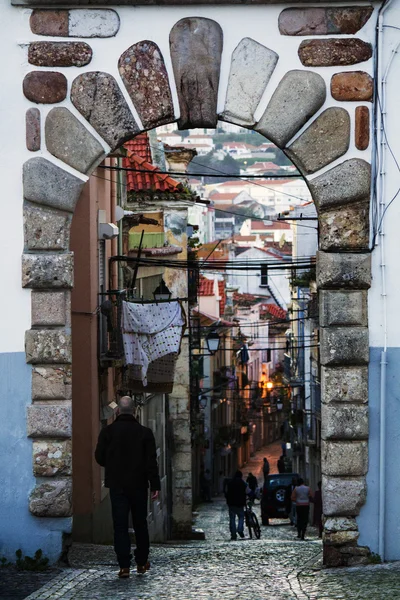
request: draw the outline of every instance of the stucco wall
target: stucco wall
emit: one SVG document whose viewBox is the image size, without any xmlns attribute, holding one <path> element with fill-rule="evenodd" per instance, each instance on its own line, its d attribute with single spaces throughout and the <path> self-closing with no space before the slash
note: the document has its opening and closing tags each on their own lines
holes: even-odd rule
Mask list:
<svg viewBox="0 0 400 600">
<path fill-rule="evenodd" d="M 68 533 L 71 528 L 71 518 L 51 519 L 34 517 L 28 510 L 27 498 L 36 481 L 32 472 L 32 441 L 26 437 L 26 408 L 31 402 L 31 367 L 25 363 L 25 352 L 0 353 L 0 401 L 2 414 L 0 440 L 1 469 L 0 474 L 0 556 L 15 562 L 15 551 L 20 548 L 24 554 L 31 556 L 41 547 L 52 562 L 60 557 L 62 545 L 62 532 Z"/>
</svg>

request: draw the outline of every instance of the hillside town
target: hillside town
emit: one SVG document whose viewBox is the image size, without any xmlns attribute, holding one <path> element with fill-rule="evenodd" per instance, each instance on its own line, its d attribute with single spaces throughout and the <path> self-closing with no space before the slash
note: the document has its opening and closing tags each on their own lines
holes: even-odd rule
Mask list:
<svg viewBox="0 0 400 600">
<path fill-rule="evenodd" d="M 400 550 L 397 455 L 400 330 L 396 309 L 400 277 L 397 262 L 400 144 L 397 114 L 397 69 L 400 23 L 400 0 L 365 3 L 277 3 L 267 0 L 119 0 L 0 0 L 3 71 L 0 118 L 3 230 L 0 265 L 5 292 L 0 297 L 0 399 L 3 415 L 0 427 L 0 600 L 108 600 L 116 598 L 182 600 L 399 599 Z"/>
</svg>

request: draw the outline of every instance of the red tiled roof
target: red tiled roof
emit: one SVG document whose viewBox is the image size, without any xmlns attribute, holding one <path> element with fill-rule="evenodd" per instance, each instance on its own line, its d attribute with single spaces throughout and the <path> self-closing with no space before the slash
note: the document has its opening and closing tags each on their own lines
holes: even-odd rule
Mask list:
<svg viewBox="0 0 400 600">
<path fill-rule="evenodd" d="M 225 289 L 226 285 L 225 286 L 225 281 L 218 281 L 218 289 L 220 298 L 219 305 L 220 311 L 220 315 L 221 317 L 224 313 L 226 302 L 226 293 Z"/>
<path fill-rule="evenodd" d="M 256 241 L 256 235 L 250 235 L 246 236 L 240 235 L 235 235 L 234 238 L 235 241 L 239 242 L 243 242 Z"/>
<path fill-rule="evenodd" d="M 259 161 L 261 162 L 256 162 L 247 169 L 250 170 L 254 170 L 252 169 L 263 170 L 279 170 L 282 168 L 272 162 L 263 162 Z"/>
<path fill-rule="evenodd" d="M 285 229 L 287 230 L 291 228 L 290 224 L 286 222 L 273 222 L 270 224 L 265 224 L 263 221 L 253 220 L 251 222 L 251 230 L 253 231 L 257 231 L 280 230 Z"/>
<path fill-rule="evenodd" d="M 236 193 L 221 193 L 217 191 L 212 191 L 214 192 L 210 193 L 209 198 L 216 202 L 224 201 L 228 200 L 232 200 L 238 196 L 238 194 Z"/>
<path fill-rule="evenodd" d="M 124 146 L 127 151 L 142 158 L 151 164 L 152 160 L 150 145 L 147 133 L 145 132 L 138 135 L 133 139 L 125 143 Z"/>
<path fill-rule="evenodd" d="M 214 280 L 210 280 L 201 275 L 200 276 L 198 292 L 198 296 L 213 296 L 214 294 Z"/>
<path fill-rule="evenodd" d="M 269 304 L 263 304 L 261 308 L 262 311 L 267 312 L 273 316 L 280 319 L 286 319 L 287 317 L 287 311 L 283 309 L 275 304 L 271 303 L 267 303 Z"/>
<path fill-rule="evenodd" d="M 143 133 L 124 145 L 127 150 L 127 156 L 123 158 L 123 164 L 124 168 L 136 169 L 133 171 L 126 171 L 127 185 L 127 191 L 154 191 L 180 193 L 183 189 L 182 183 L 175 180 L 167 174 L 160 174 L 158 168 L 151 164 L 151 156 L 150 147 L 147 134 Z"/>
</svg>

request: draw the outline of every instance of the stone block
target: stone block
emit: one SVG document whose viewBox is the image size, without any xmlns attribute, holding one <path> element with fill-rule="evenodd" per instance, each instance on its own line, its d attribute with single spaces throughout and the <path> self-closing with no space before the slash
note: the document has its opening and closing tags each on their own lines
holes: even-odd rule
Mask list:
<svg viewBox="0 0 400 600">
<path fill-rule="evenodd" d="M 90 63 L 92 59 L 92 49 L 86 42 L 56 42 L 44 41 L 42 42 L 34 42 L 28 45 L 28 62 L 33 65 L 41 67 L 68 67 L 72 66 L 81 67 Z"/>
<path fill-rule="evenodd" d="M 325 109 L 316 119 L 287 149 L 287 153 L 289 157 L 303 173 L 308 174 L 314 173 L 327 165 L 347 152 L 350 141 L 350 119 L 349 114 L 345 109 L 338 107 Z"/>
<path fill-rule="evenodd" d="M 317 39 L 306 40 L 302 41 L 299 47 L 298 53 L 301 63 L 307 67 L 322 67 L 352 65 L 369 60 L 372 56 L 372 45 L 357 38 L 347 38 L 345 39 L 335 38 L 321 40 Z"/>
<path fill-rule="evenodd" d="M 334 99 L 340 101 L 372 101 L 374 84 L 373 79 L 368 73 L 361 71 L 355 71 L 351 72 L 344 72 L 333 75 L 331 79 L 331 94 Z"/>
<path fill-rule="evenodd" d="M 33 472 L 36 477 L 48 477 L 72 475 L 72 442 L 69 440 L 57 441 L 59 440 L 50 440 L 42 441 L 33 441 Z"/>
<path fill-rule="evenodd" d="M 369 163 L 361 159 L 356 158 L 345 161 L 321 175 L 307 182 L 316 206 L 319 211 L 364 200 L 369 200 L 370 195 L 371 173 L 371 168 Z"/>
<path fill-rule="evenodd" d="M 322 404 L 321 415 L 321 435 L 323 440 L 367 440 L 369 432 L 368 405 L 363 405 L 341 404 L 342 405 L 326 404 Z"/>
<path fill-rule="evenodd" d="M 183 471 L 190 471 L 192 464 L 192 459 L 191 452 L 175 452 L 172 458 L 172 464 L 174 472 Z"/>
<path fill-rule="evenodd" d="M 174 479 L 175 487 L 178 488 L 190 488 L 191 490 L 192 484 L 192 475 L 191 471 L 175 471 L 174 475 Z"/>
<path fill-rule="evenodd" d="M 33 364 L 60 363 L 71 363 L 72 359 L 72 348 L 71 335 L 64 330 L 60 329 L 30 329 L 25 334 L 25 349 L 27 362 Z"/>
<path fill-rule="evenodd" d="M 66 77 L 62 73 L 47 71 L 32 71 L 26 75 L 23 81 L 23 92 L 26 98 L 32 102 L 36 103 L 49 104 L 59 103 L 66 98 L 68 85 Z"/>
<path fill-rule="evenodd" d="M 67 365 L 55 365 L 51 366 L 47 365 L 35 365 L 32 369 L 32 400 L 42 400 L 68 399 L 68 389 L 71 385 L 71 367 Z"/>
<path fill-rule="evenodd" d="M 69 212 L 73 212 L 83 186 L 85 182 L 42 157 L 36 157 L 30 159 L 23 164 L 23 179 L 24 199 L 33 202 Z"/>
<path fill-rule="evenodd" d="M 292 70 L 285 74 L 274 93 L 264 113 L 254 129 L 272 141 L 280 147 L 284 147 L 301 128 L 321 107 L 324 103 L 326 98 L 326 86 L 324 80 L 319 74 L 308 71 Z"/>
<path fill-rule="evenodd" d="M 30 496 L 29 503 L 29 510 L 34 516 L 41 517 L 68 517 L 72 516 L 72 480 L 69 476 L 64 478 L 37 484 Z"/>
<path fill-rule="evenodd" d="M 73 81 L 71 89 L 71 101 L 75 107 L 109 145 L 113 150 L 119 147 L 126 141 L 132 138 L 140 131 L 117 83 L 113 76 L 103 72 L 88 72 L 80 75 Z"/>
<path fill-rule="evenodd" d="M 51 208 L 43 207 L 37 204 L 24 202 L 23 214 L 24 218 L 24 241 L 26 250 L 69 250 L 70 230 L 72 215 L 69 213 L 64 213 Z"/>
<path fill-rule="evenodd" d="M 359 556 L 368 556 L 372 553 L 371 552 L 369 548 L 364 546 L 349 546 L 347 545 L 339 549 L 342 554 L 346 554 L 354 556 L 354 557 Z"/>
<path fill-rule="evenodd" d="M 73 288 L 73 254 L 24 254 L 22 258 L 22 287 L 38 289 L 55 288 Z"/>
<path fill-rule="evenodd" d="M 58 107 L 52 109 L 47 116 L 45 124 L 45 133 L 46 145 L 49 152 L 70 166 L 83 173 L 90 173 L 105 155 L 104 149 L 98 141 L 74 115 L 66 107 Z"/>
<path fill-rule="evenodd" d="M 346 566 L 347 562 L 346 556 L 345 556 L 340 553 L 340 549 L 332 545 L 323 545 L 323 564 L 328 567 L 334 568 L 337 567 Z"/>
<path fill-rule="evenodd" d="M 54 37 L 59 36 L 64 37 L 68 36 L 68 10 L 41 10 L 33 10 L 30 17 L 30 25 L 32 33 L 39 35 L 44 35 Z"/>
<path fill-rule="evenodd" d="M 31 295 L 32 317 L 32 326 L 65 326 L 66 322 L 66 292 L 62 291 L 49 292 L 33 291 Z"/>
<path fill-rule="evenodd" d="M 353 517 L 359 514 L 361 508 L 364 504 L 366 499 L 366 482 L 365 477 L 355 478 L 332 477 L 322 476 L 322 489 L 324 513 L 325 516 L 349 516 Z"/>
<path fill-rule="evenodd" d="M 351 441 L 347 442 L 341 441 L 324 441 L 323 439 L 321 452 L 322 468 L 322 473 L 331 476 L 345 476 L 356 477 L 366 475 L 368 468 L 368 445 L 366 441 Z"/>
<path fill-rule="evenodd" d="M 368 289 L 371 285 L 371 253 L 327 253 L 320 251 L 317 254 L 317 266 L 316 270 L 317 276 L 317 285 L 319 289 L 339 288 L 360 289 Z"/>
<path fill-rule="evenodd" d="M 176 509 L 179 506 L 188 506 L 192 507 L 193 498 L 192 497 L 192 490 L 185 488 L 179 488 L 175 487 L 173 496 Z"/>
<path fill-rule="evenodd" d="M 34 9 L 30 18 L 30 26 L 33 34 L 54 37 L 105 38 L 115 36 L 118 32 L 120 25 L 119 15 L 114 10 L 104 9 L 94 9 L 48 10 Z"/>
<path fill-rule="evenodd" d="M 113 37 L 118 33 L 120 25 L 119 15 L 116 11 L 108 9 L 99 9 L 74 9 L 69 11 L 69 22 L 68 33 L 70 37 L 103 38 Z"/>
<path fill-rule="evenodd" d="M 358 526 L 355 518 L 343 517 L 327 517 L 324 522 L 324 530 L 328 532 L 353 531 L 358 531 Z"/>
<path fill-rule="evenodd" d="M 72 434 L 72 413 L 70 405 L 31 405 L 27 407 L 27 436 L 35 438 L 70 438 Z"/>
<path fill-rule="evenodd" d="M 243 38 L 235 49 L 232 55 L 227 91 L 224 110 L 220 117 L 220 119 L 246 127 L 250 127 L 255 124 L 254 114 L 278 61 L 278 55 L 273 51 L 250 38 Z"/>
<path fill-rule="evenodd" d="M 362 151 L 367 149 L 369 145 L 370 137 L 370 112 L 368 107 L 364 106 L 357 106 L 355 112 L 355 144 L 357 149 Z"/>
<path fill-rule="evenodd" d="M 344 251 L 348 250 L 353 251 L 368 250 L 369 246 L 369 227 L 370 223 L 369 214 L 369 199 L 362 202 L 349 205 L 344 205 L 339 208 L 320 213 L 319 218 L 319 224 L 320 228 L 319 237 L 319 249 L 326 251 Z"/>
<path fill-rule="evenodd" d="M 328 404 L 334 402 L 349 402 L 368 403 L 368 366 L 361 366 L 359 367 L 321 367 L 321 388 L 322 402 Z"/>
<path fill-rule="evenodd" d="M 171 420 L 174 439 L 174 444 L 177 445 L 186 444 L 190 444 L 191 440 L 190 425 L 188 420 L 180 418 L 180 419 Z"/>
<path fill-rule="evenodd" d="M 367 303 L 367 291 L 355 290 L 320 290 L 319 295 L 319 321 L 321 327 L 345 325 L 352 325 L 367 326 L 368 322 Z"/>
<path fill-rule="evenodd" d="M 342 366 L 361 365 L 366 365 L 369 361 L 369 349 L 368 328 L 364 327 L 331 327 L 320 329 L 320 355 L 321 365 L 327 366 L 344 365 Z"/>
<path fill-rule="evenodd" d="M 292 8 L 285 9 L 280 13 L 278 22 L 279 30 L 282 35 L 298 36 L 313 35 L 340 34 L 353 34 L 360 30 L 369 19 L 373 11 L 373 7 L 365 7 L 357 6 L 355 7 L 334 7 Z"/>
<path fill-rule="evenodd" d="M 180 109 L 179 129 L 202 127 L 215 128 L 217 121 L 217 106 L 221 59 L 223 44 L 223 33 L 219 24 L 211 19 L 199 17 L 190 17 L 179 20 L 172 28 L 170 34 L 170 50 Z"/>
<path fill-rule="evenodd" d="M 329 532 L 331 533 L 323 532 L 323 543 L 328 545 L 341 546 L 348 544 L 356 544 L 360 535 L 358 531 L 341 531 L 337 532 Z"/>
<path fill-rule="evenodd" d="M 27 149 L 34 152 L 40 150 L 41 142 L 41 136 L 40 113 L 39 109 L 35 108 L 31 108 L 26 111 L 26 145 Z"/>
<path fill-rule="evenodd" d="M 168 75 L 165 65 L 163 56 L 158 46 L 153 42 L 146 40 L 133 45 L 124 52 L 119 59 L 118 66 L 121 77 L 141 120 L 144 129 L 151 129 L 158 126 L 175 121 L 174 110 Z"/>
</svg>

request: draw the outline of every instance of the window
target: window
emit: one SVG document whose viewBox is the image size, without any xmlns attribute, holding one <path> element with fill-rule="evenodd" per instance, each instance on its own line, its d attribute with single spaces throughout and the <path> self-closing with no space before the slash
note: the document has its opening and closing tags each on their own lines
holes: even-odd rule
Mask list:
<svg viewBox="0 0 400 600">
<path fill-rule="evenodd" d="M 267 286 L 268 284 L 268 267 L 266 266 L 262 266 L 261 269 L 261 278 L 260 285 L 263 286 Z"/>
</svg>

